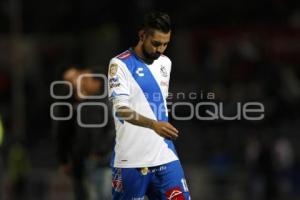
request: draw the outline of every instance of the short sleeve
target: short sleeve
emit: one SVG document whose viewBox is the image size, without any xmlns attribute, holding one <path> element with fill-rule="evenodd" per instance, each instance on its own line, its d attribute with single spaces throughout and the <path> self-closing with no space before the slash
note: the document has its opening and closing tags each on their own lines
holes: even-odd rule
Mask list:
<svg viewBox="0 0 300 200">
<path fill-rule="evenodd" d="M 128 75 L 126 72 L 126 67 L 124 63 L 116 58 L 113 58 L 110 62 L 108 72 L 108 90 L 109 100 L 112 101 L 113 105 L 114 108 L 124 106 L 129 106 L 128 99 L 129 101 L 130 91 L 130 84 L 128 79 Z"/>
</svg>

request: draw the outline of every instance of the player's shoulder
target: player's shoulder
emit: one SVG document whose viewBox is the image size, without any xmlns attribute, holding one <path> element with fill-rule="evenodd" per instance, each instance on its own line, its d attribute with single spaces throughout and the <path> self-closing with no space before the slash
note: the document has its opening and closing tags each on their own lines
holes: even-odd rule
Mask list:
<svg viewBox="0 0 300 200">
<path fill-rule="evenodd" d="M 117 69 L 114 71 L 125 74 L 129 73 L 129 70 L 128 72 L 130 65 L 128 64 L 132 63 L 130 61 L 133 56 L 134 56 L 132 51 L 129 49 L 117 55 L 110 60 L 109 69 Z"/>
<path fill-rule="evenodd" d="M 124 61 L 125 59 L 126 61 L 127 57 L 128 59 L 131 53 L 129 50 L 127 50 L 117 55 L 110 60 L 110 65 L 113 64 L 117 65 L 121 65 L 121 66 L 125 64 Z"/>
<path fill-rule="evenodd" d="M 125 64 L 127 59 L 131 58 L 133 55 L 133 53 L 129 50 L 127 50 L 117 55 L 110 60 L 110 63 L 114 63 L 118 64 L 123 65 Z"/>
<path fill-rule="evenodd" d="M 121 59 L 119 60 L 123 60 L 129 58 L 132 54 L 133 53 L 129 50 L 127 50 L 117 55 L 116 58 Z"/>
<path fill-rule="evenodd" d="M 116 58 L 122 61 L 124 61 L 128 59 L 133 56 L 133 55 L 132 51 L 128 49 L 128 50 L 125 51 L 119 54 L 114 58 Z"/>
</svg>

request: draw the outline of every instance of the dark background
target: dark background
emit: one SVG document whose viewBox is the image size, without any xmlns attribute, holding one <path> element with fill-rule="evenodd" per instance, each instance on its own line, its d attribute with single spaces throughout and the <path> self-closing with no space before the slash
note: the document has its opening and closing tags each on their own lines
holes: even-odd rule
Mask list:
<svg viewBox="0 0 300 200">
<path fill-rule="evenodd" d="M 4 129 L 4 139 L 0 144 L 0 179 L 1 183 L 0 198 L 9 199 L 12 193 L 11 181 L 18 176 L 26 176 L 26 186 L 21 199 L 71 199 L 69 183 L 66 177 L 58 176 L 55 149 L 56 144 L 53 138 L 50 104 L 57 101 L 50 96 L 50 83 L 61 78 L 61 68 L 73 64 L 88 66 L 97 66 L 105 71 L 110 59 L 136 43 L 139 24 L 145 12 L 156 9 L 170 13 L 173 24 L 172 40 L 166 53 L 173 62 L 170 90 L 173 94 L 184 93 L 186 98 L 178 97 L 169 99 L 174 103 L 180 101 L 189 102 L 195 105 L 200 102 L 207 101 L 207 93 L 215 93 L 215 98 L 210 102 L 223 103 L 225 115 L 232 116 L 236 114 L 238 103 L 261 102 L 265 108 L 265 118 L 259 121 L 239 120 L 221 120 L 205 121 L 194 118 L 187 121 L 171 120 L 180 131 L 180 137 L 175 143 L 185 169 L 188 182 L 193 199 L 224 199 L 229 200 L 258 199 L 300 199 L 299 131 L 300 127 L 300 8 L 298 0 L 229 0 L 225 1 L 215 0 L 183 1 L 179 2 L 147 0 L 143 1 L 73 0 L 46 0 L 42 1 L 30 0 L 0 0 L 0 112 Z M 181 116 L 189 116 L 190 110 L 186 107 L 176 107 L 176 115 Z M 197 93 L 197 98 L 189 98 L 189 92 Z M 202 107 L 200 114 L 205 116 L 205 111 Z"/>
</svg>

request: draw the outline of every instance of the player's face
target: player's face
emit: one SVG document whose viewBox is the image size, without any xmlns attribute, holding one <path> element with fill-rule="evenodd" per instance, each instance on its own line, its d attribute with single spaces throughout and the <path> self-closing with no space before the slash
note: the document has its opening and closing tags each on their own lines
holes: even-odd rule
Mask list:
<svg viewBox="0 0 300 200">
<path fill-rule="evenodd" d="M 145 37 L 142 48 L 143 52 L 144 55 L 146 59 L 154 60 L 158 58 L 159 58 L 160 55 L 163 54 L 167 47 L 170 40 L 171 32 L 165 33 L 160 31 L 154 30 L 153 32 L 145 35 Z"/>
</svg>

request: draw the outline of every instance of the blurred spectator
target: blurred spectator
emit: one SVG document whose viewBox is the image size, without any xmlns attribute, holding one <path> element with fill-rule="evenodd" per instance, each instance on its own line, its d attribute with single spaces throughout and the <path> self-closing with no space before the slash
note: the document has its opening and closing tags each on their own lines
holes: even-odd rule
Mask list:
<svg viewBox="0 0 300 200">
<path fill-rule="evenodd" d="M 96 77 L 90 77 L 96 72 L 91 69 L 74 67 L 70 67 L 64 72 L 63 76 L 64 80 L 71 82 L 74 90 L 74 95 L 68 101 L 72 106 L 72 118 L 69 120 L 56 122 L 55 130 L 58 144 L 58 153 L 59 163 L 63 172 L 69 175 L 72 179 L 74 194 L 76 200 L 97 200 L 110 199 L 110 185 L 111 183 L 109 163 L 113 146 L 113 133 L 110 119 L 104 127 L 85 127 L 85 125 L 96 125 L 103 122 L 109 115 L 94 104 L 97 103 L 102 103 L 106 104 L 106 99 L 88 99 L 80 96 L 77 90 L 80 86 L 80 94 L 87 96 L 103 94 L 104 86 L 104 81 Z M 62 106 L 57 112 L 59 116 L 66 116 L 70 112 Z M 83 107 L 81 107 L 81 112 L 78 112 L 78 107 L 84 103 L 88 103 Z M 78 79 L 79 75 L 84 75 L 79 84 Z M 81 124 L 77 122 L 80 117 Z"/>
</svg>

